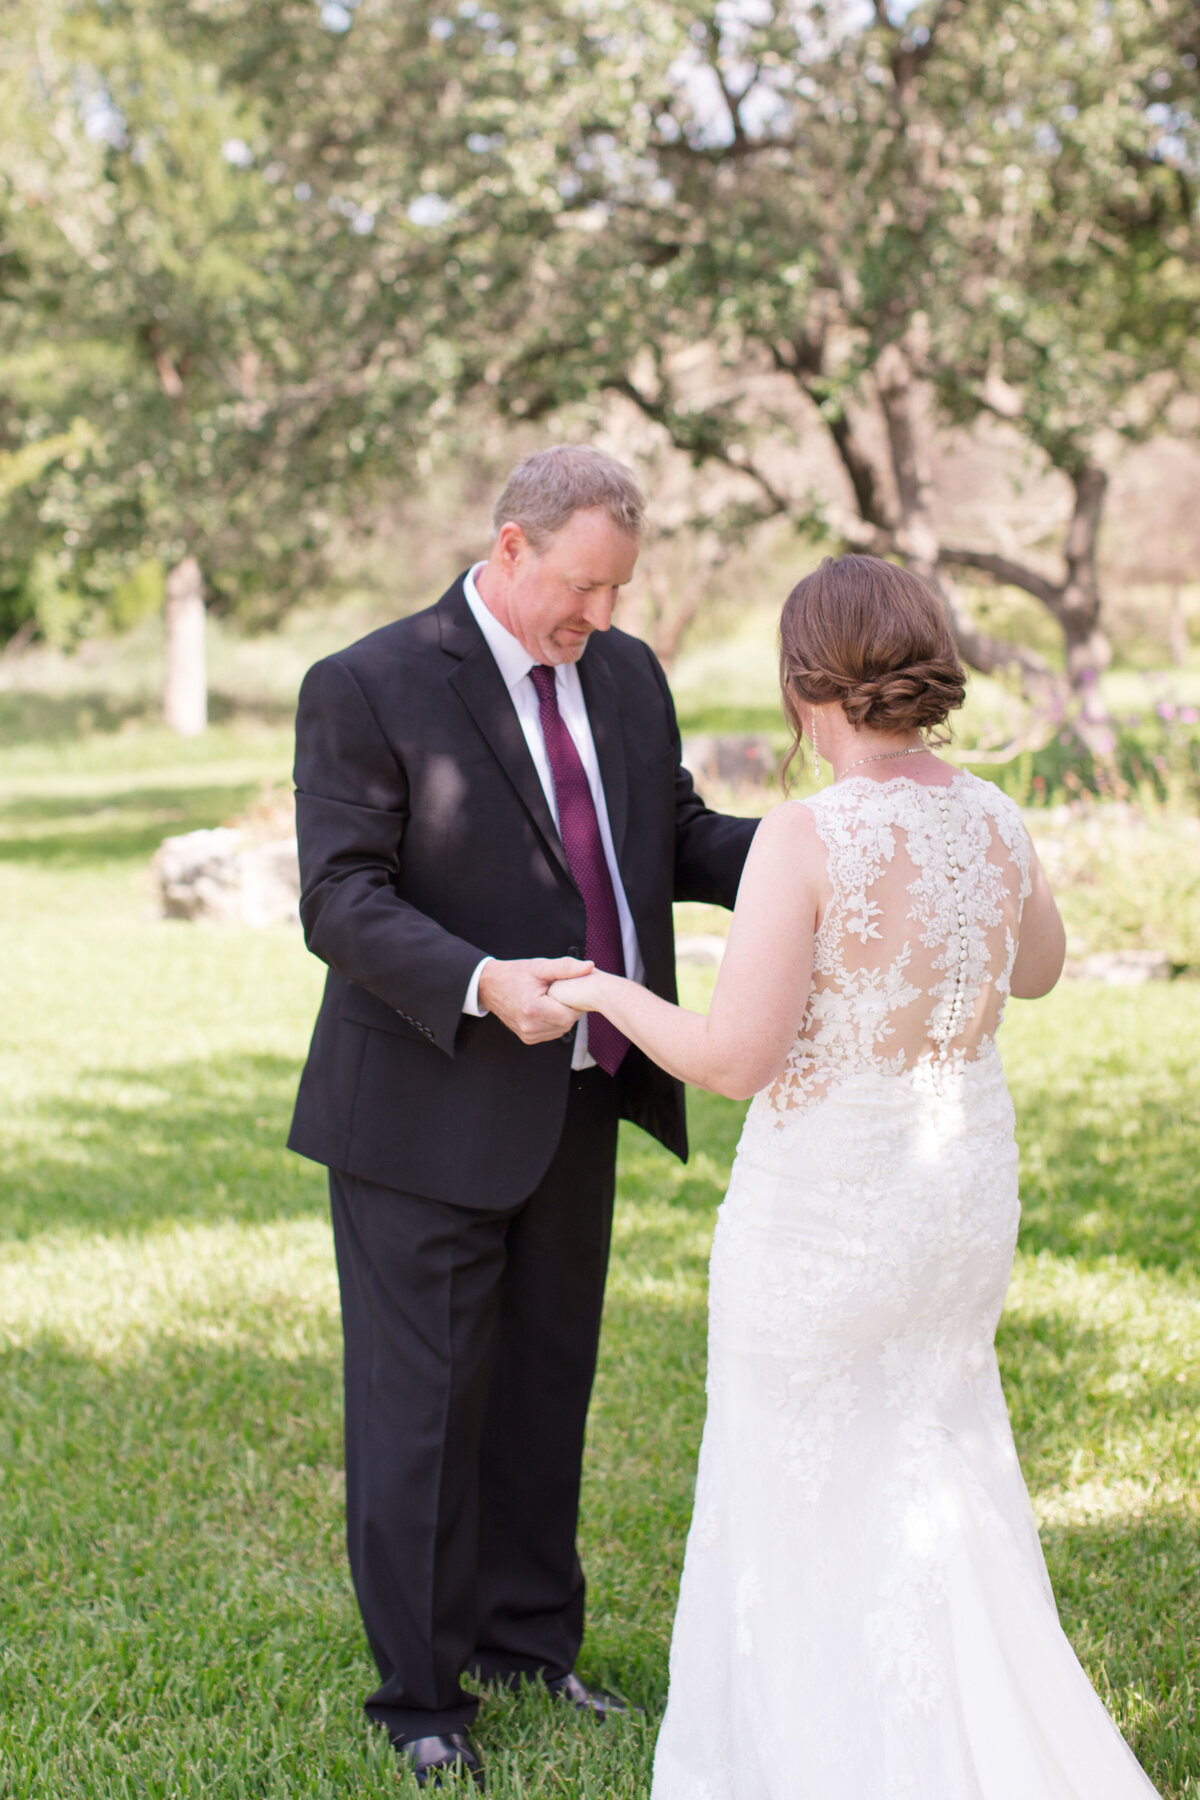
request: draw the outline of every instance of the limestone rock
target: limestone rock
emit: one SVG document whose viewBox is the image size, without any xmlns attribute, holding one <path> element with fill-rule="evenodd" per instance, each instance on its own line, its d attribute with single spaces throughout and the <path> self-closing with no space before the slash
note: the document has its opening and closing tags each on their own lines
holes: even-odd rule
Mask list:
<svg viewBox="0 0 1200 1800">
<path fill-rule="evenodd" d="M 677 963 L 719 966 L 724 954 L 726 939 L 716 934 L 678 935 L 675 946 Z"/>
<path fill-rule="evenodd" d="M 683 762 L 700 784 L 717 782 L 735 787 L 762 786 L 773 780 L 776 770 L 776 758 L 769 738 L 763 734 L 747 734 L 727 735 L 701 734 L 688 738 L 683 745 Z"/>
<path fill-rule="evenodd" d="M 1110 985 L 1135 985 L 1147 982 L 1171 980 L 1175 967 L 1166 952 L 1149 949 L 1130 948 L 1111 952 L 1094 953 L 1067 963 L 1064 972 L 1067 976 L 1104 981 Z"/>
<path fill-rule="evenodd" d="M 262 841 L 239 828 L 229 826 L 193 832 L 165 839 L 151 864 L 157 884 L 163 916 L 178 919 L 244 923 L 254 926 L 297 921 L 300 880 L 295 837 Z"/>
</svg>

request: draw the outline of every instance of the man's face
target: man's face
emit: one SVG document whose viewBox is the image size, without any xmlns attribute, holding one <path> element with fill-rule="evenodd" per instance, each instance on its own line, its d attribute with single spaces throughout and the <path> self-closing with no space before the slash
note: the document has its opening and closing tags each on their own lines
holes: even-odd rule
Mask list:
<svg viewBox="0 0 1200 1800">
<path fill-rule="evenodd" d="M 496 614 L 537 663 L 556 664 L 578 661 L 593 630 L 608 630 L 620 589 L 631 580 L 639 548 L 637 541 L 621 530 L 602 507 L 578 511 L 536 552 L 517 525 L 505 524 L 498 535 L 492 560 L 502 578 L 494 595 Z M 491 605 L 493 593 L 484 596 Z"/>
</svg>

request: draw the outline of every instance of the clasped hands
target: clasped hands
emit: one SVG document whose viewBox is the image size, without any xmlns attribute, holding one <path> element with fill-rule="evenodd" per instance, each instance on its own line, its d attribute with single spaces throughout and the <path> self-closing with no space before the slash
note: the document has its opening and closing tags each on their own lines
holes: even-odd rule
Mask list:
<svg viewBox="0 0 1200 1800">
<path fill-rule="evenodd" d="M 559 1039 L 574 1027 L 580 1014 L 599 1008 L 598 982 L 592 962 L 569 957 L 492 960 L 481 971 L 478 990 L 480 1002 L 527 1045 Z"/>
</svg>

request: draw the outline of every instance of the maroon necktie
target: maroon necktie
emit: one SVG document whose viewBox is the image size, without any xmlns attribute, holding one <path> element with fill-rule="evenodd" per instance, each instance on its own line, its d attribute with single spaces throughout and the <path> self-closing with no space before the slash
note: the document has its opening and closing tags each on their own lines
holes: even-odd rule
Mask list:
<svg viewBox="0 0 1200 1800">
<path fill-rule="evenodd" d="M 536 664 L 529 671 L 538 696 L 542 731 L 555 790 L 560 834 L 570 870 L 586 906 L 585 956 L 600 969 L 624 976 L 625 970 L 620 923 L 613 885 L 603 847 L 595 806 L 581 758 L 558 709 L 554 667 Z M 597 1064 L 609 1074 L 615 1074 L 628 1048 L 628 1039 L 601 1014 L 588 1014 L 588 1047 Z"/>
</svg>

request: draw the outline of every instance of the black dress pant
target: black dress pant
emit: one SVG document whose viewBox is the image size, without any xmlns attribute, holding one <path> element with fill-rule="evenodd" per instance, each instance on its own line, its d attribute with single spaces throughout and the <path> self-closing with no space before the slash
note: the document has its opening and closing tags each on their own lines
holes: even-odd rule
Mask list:
<svg viewBox="0 0 1200 1800">
<path fill-rule="evenodd" d="M 365 1710 L 397 1740 L 467 1728 L 479 1704 L 460 1684 L 466 1668 L 486 1679 L 565 1675 L 573 1666 L 584 1631 L 584 1579 L 575 1546 L 586 1415 L 594 1373 L 611 1232 L 618 1116 L 616 1082 L 595 1068 L 573 1074 L 563 1134 L 545 1177 L 521 1205 L 502 1211 L 462 1208 L 330 1171 L 331 1199 L 345 1338 L 347 1528 L 351 1573 L 380 1681 Z"/>
</svg>

